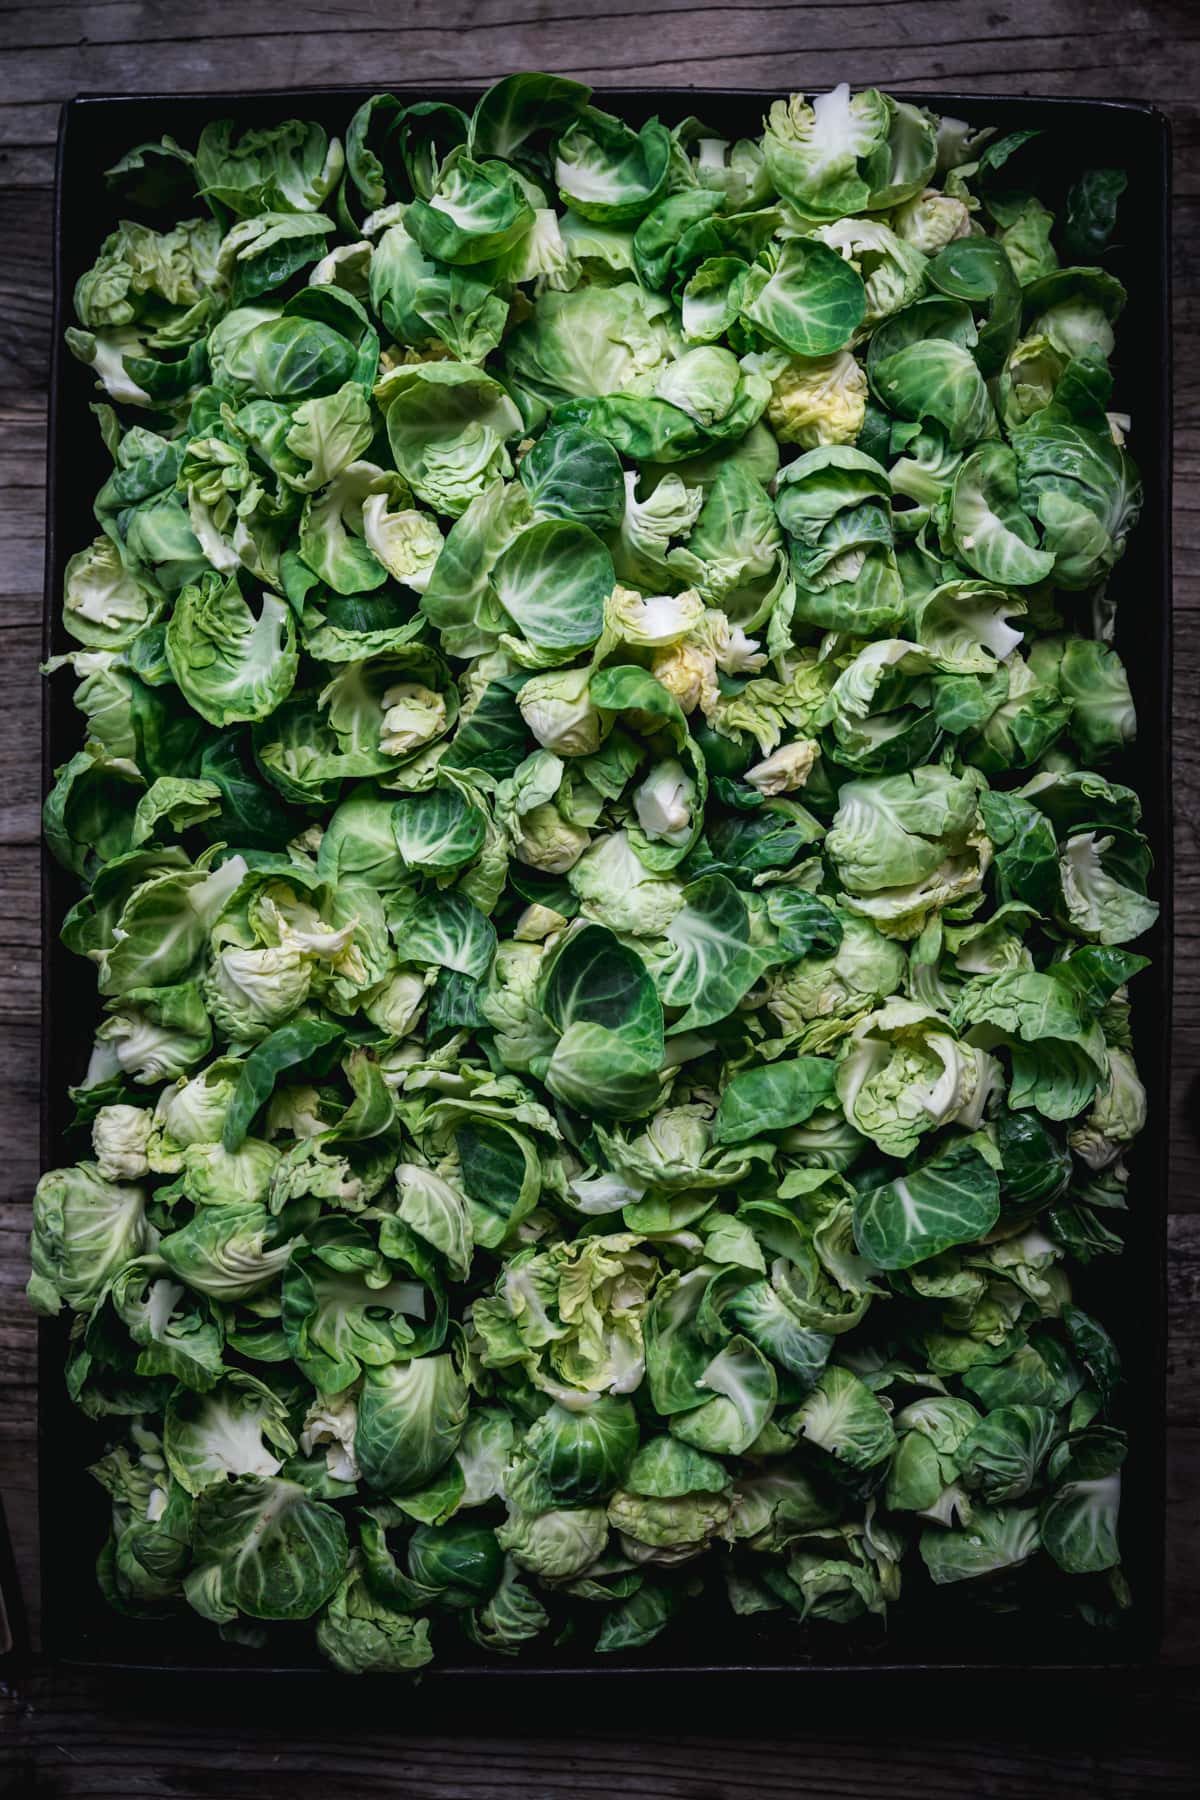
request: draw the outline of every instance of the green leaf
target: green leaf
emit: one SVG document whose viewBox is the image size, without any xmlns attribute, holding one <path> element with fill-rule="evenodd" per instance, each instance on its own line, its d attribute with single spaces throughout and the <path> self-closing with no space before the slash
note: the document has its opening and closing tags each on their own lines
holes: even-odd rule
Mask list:
<svg viewBox="0 0 1200 1800">
<path fill-rule="evenodd" d="M 604 604 L 615 582 L 611 555 L 589 527 L 563 519 L 549 519 L 527 528 L 503 551 L 492 572 L 492 583 L 501 604 L 531 644 L 550 649 L 584 647 L 594 642 L 603 628 Z"/>
<path fill-rule="evenodd" d="M 392 835 L 402 863 L 408 869 L 438 873 L 452 872 L 472 860 L 482 847 L 486 832 L 486 821 L 481 811 L 470 803 L 454 788 L 447 786 L 399 801 L 391 809 Z"/>
<path fill-rule="evenodd" d="M 678 1609 L 682 1598 L 678 1591 L 670 1588 L 644 1585 L 636 1593 L 605 1614 L 595 1645 L 597 1653 L 622 1652 L 642 1647 L 654 1640 L 666 1626 Z"/>
<path fill-rule="evenodd" d="M 623 1034 L 596 1023 L 582 1020 L 568 1026 L 559 1038 L 545 1073 L 546 1085 L 554 1095 L 582 1113 L 593 1111 L 607 1117 L 638 1117 L 652 1110 L 659 1095 L 658 1064 Z"/>
<path fill-rule="evenodd" d="M 790 1426 L 848 1468 L 860 1471 L 871 1469 L 890 1456 L 895 1447 L 895 1435 L 888 1412 L 867 1386 L 848 1370 L 836 1365 L 827 1368 L 790 1422 Z"/>
<path fill-rule="evenodd" d="M 1107 247 L 1116 223 L 1118 204 L 1128 185 L 1127 171 L 1119 168 L 1095 168 L 1085 170 L 1069 191 L 1067 198 L 1064 247 L 1071 260 L 1089 263 Z"/>
<path fill-rule="evenodd" d="M 496 928 L 468 898 L 452 890 L 440 896 L 416 896 L 404 889 L 392 897 L 387 907 L 388 927 L 405 961 L 424 966 L 439 966 L 478 979 L 486 975 L 496 944 Z"/>
<path fill-rule="evenodd" d="M 684 904 L 668 927 L 667 940 L 676 952 L 658 988 L 664 1006 L 685 1008 L 681 1016 L 669 1028 L 669 1034 L 699 1029 L 729 1015 L 770 963 L 770 953 L 749 944 L 749 917 L 739 891 L 721 875 L 702 878 L 684 890 Z"/>
<path fill-rule="evenodd" d="M 861 276 L 836 251 L 812 238 L 786 239 L 771 269 L 755 264 L 747 277 L 741 300 L 741 318 L 783 349 L 809 358 L 827 355 L 847 346 L 866 312 L 866 295 Z"/>
<path fill-rule="evenodd" d="M 263 594 L 257 618 L 242 597 L 236 576 L 207 575 L 182 590 L 166 628 L 166 656 L 173 676 L 191 707 L 218 728 L 234 722 L 263 720 L 288 696 L 298 669 L 294 621 L 287 604 L 272 594 Z"/>
<path fill-rule="evenodd" d="M 468 1392 L 451 1355 L 434 1355 L 366 1370 L 364 1386 L 359 1398 L 354 1453 L 367 1485 L 382 1493 L 401 1493 L 425 1487 L 454 1454 L 466 1421 Z"/>
<path fill-rule="evenodd" d="M 471 120 L 470 135 L 471 149 L 478 155 L 511 159 L 535 134 L 559 135 L 586 104 L 592 91 L 582 84 L 554 75 L 539 73 L 521 73 L 502 78 L 486 90 L 477 103 Z"/>
<path fill-rule="evenodd" d="M 428 256 L 450 264 L 476 264 L 497 257 L 510 248 L 531 228 L 534 211 L 514 173 L 499 161 L 478 162 L 464 153 L 443 170 L 431 203 L 418 199 L 405 210 L 404 228 Z"/>
<path fill-rule="evenodd" d="M 999 1184 L 995 1173 L 976 1148 L 964 1139 L 937 1154 L 918 1168 L 856 1197 L 854 1204 L 854 1230 L 860 1252 L 882 1269 L 907 1269 L 958 1244 L 976 1241 L 992 1228 L 999 1214 Z"/>
<path fill-rule="evenodd" d="M 671 164 L 671 138 L 665 127 L 653 118 L 637 132 L 607 112 L 586 106 L 557 144 L 554 176 L 564 203 L 586 219 L 615 224 L 628 222 L 643 216 L 659 198 L 666 185 Z"/>
<path fill-rule="evenodd" d="M 536 515 L 544 519 L 559 519 L 583 525 L 600 534 L 615 530 L 624 514 L 625 490 L 620 459 L 608 441 L 581 427 L 568 425 L 546 429 L 522 460 L 518 471 Z"/>
<path fill-rule="evenodd" d="M 980 329 L 974 357 L 986 380 L 1000 373 L 1019 333 L 1022 300 L 1021 289 L 1004 245 L 987 237 L 962 237 L 945 246 L 926 266 L 927 278 L 941 293 L 967 301 L 975 308 L 986 305 L 988 322 Z"/>
<path fill-rule="evenodd" d="M 969 1524 L 953 1532 L 932 1528 L 924 1530 L 919 1541 L 919 1551 L 934 1584 L 939 1586 L 983 1576 L 1020 1566 L 1029 1560 L 1039 1546 L 1040 1536 L 1036 1510 L 1002 1506 L 995 1509 L 973 1508 Z"/>
<path fill-rule="evenodd" d="M 416 494 L 436 510 L 457 518 L 498 479 L 512 472 L 504 442 L 520 432 L 520 413 L 502 386 L 473 365 L 450 362 L 428 362 L 392 369 L 380 384 L 376 397 L 386 416 L 388 439 L 396 466 Z"/>
<path fill-rule="evenodd" d="M 778 1389 L 776 1374 L 769 1360 L 747 1338 L 733 1337 L 703 1370 L 696 1384 L 701 1394 L 711 1390 L 716 1397 L 671 1420 L 671 1432 L 685 1443 L 707 1455 L 742 1455 L 763 1432 L 774 1410 Z"/>
<path fill-rule="evenodd" d="M 1055 1413 L 1045 1407 L 1015 1406 L 997 1408 L 980 1421 L 961 1443 L 954 1455 L 966 1486 L 980 1491 L 988 1502 L 1012 1501 L 1023 1497 L 1033 1487 L 1041 1467 L 1060 1433 Z"/>
<path fill-rule="evenodd" d="M 333 1022 L 316 1019 L 297 1019 L 276 1029 L 252 1050 L 239 1071 L 237 1083 L 222 1129 L 222 1145 L 227 1152 L 234 1152 L 241 1145 L 257 1113 L 270 1097 L 278 1078 L 283 1071 L 311 1061 L 317 1053 L 340 1040 L 344 1029 Z"/>
<path fill-rule="evenodd" d="M 955 545 L 965 562 L 987 580 L 1010 586 L 1032 585 L 1044 580 L 1054 567 L 1055 557 L 1052 551 L 1039 549 L 1036 530 L 1019 503 L 1016 459 L 1007 445 L 985 444 L 962 463 L 954 482 L 951 505 L 951 522 Z"/>
<path fill-rule="evenodd" d="M 207 1488 L 194 1504 L 192 1540 L 195 1565 L 189 1580 L 189 1596 L 196 1605 L 193 1587 L 211 1571 L 212 1590 L 222 1606 L 258 1619 L 287 1621 L 308 1618 L 330 1597 L 340 1579 L 347 1555 L 346 1528 L 335 1509 L 310 1499 L 302 1486 L 285 1480 L 243 1476 L 225 1484 Z"/>
<path fill-rule="evenodd" d="M 836 1063 L 825 1057 L 801 1056 L 741 1072 L 732 1078 L 723 1091 L 713 1126 L 713 1143 L 734 1144 L 749 1141 L 765 1133 L 804 1123 L 815 1111 L 832 1103 L 836 1093 Z"/>
<path fill-rule="evenodd" d="M 534 1144 L 524 1134 L 498 1122 L 467 1118 L 454 1131 L 454 1141 L 460 1162 L 463 1187 L 470 1203 L 474 1240 L 486 1248 L 495 1249 L 534 1207 L 541 1189 L 541 1170 Z"/>
<path fill-rule="evenodd" d="M 561 1034 L 580 1024 L 601 1027 L 620 1036 L 629 1049 L 658 1066 L 663 1047 L 662 1009 L 649 974 L 637 953 L 625 947 L 604 927 L 588 924 L 568 938 L 554 960 L 547 975 L 542 1003 L 546 1016 Z"/>
</svg>

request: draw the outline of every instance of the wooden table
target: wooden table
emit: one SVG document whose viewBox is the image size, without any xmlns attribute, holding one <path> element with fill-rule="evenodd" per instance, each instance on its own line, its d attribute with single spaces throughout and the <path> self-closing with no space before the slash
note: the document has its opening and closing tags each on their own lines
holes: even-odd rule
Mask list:
<svg viewBox="0 0 1200 1800">
<path fill-rule="evenodd" d="M 647 1800 L 761 1800 L 767 1796 L 978 1796 L 1195 1794 L 1198 1785 L 1196 1669 L 1200 1662 L 1200 1152 L 1196 1124 L 1200 1079 L 1200 489 L 1200 16 L 1188 0 L 876 0 L 821 7 L 754 0 L 597 0 L 585 7 L 558 0 L 412 0 L 408 6 L 329 0 L 212 0 L 17 4 L 0 4 L 0 769 L 0 1475 L 26 1600 L 36 1612 L 34 1321 L 23 1305 L 29 1196 L 37 1176 L 39 683 L 45 406 L 49 352 L 53 151 L 59 103 L 76 92 L 205 91 L 430 80 L 482 82 L 519 68 L 546 68 L 603 84 L 736 85 L 818 89 L 845 78 L 856 85 L 1146 98 L 1169 113 L 1175 130 L 1176 485 L 1178 980 L 1172 1135 L 1170 1438 L 1168 1542 L 1169 1621 L 1160 1670 L 1114 1691 L 949 1698 L 919 1682 L 867 1718 L 853 1702 L 819 1702 L 802 1687 L 785 1714 L 661 1718 L 656 1737 L 629 1739 L 599 1701 L 582 1719 L 513 1716 L 490 1723 L 490 1736 L 420 1737 L 420 1700 L 404 1689 L 388 1718 L 355 1704 L 350 1684 L 299 1721 L 235 1701 L 222 1717 L 174 1699 L 37 1674 L 0 1714 L 0 1794 L 74 1796 L 363 1800 L 368 1796 L 640 1796 Z"/>
</svg>

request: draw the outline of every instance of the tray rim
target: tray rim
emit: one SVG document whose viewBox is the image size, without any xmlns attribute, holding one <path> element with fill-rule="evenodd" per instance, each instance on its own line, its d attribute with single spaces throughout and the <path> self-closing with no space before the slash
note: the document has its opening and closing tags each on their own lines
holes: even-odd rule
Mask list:
<svg viewBox="0 0 1200 1800">
<path fill-rule="evenodd" d="M 1145 1358 L 1150 1416 L 1138 1458 L 1151 1520 L 1159 1527 L 1154 1547 L 1143 1559 L 1144 1590 L 1120 1645 L 1134 1645 L 1132 1654 L 1071 1658 L 1008 1657 L 813 1659 L 680 1663 L 591 1660 L 561 1665 L 502 1659 L 465 1665 L 441 1659 L 421 1671 L 420 1680 L 448 1694 L 501 1680 L 572 1685 L 599 1677 L 612 1686 L 652 1681 L 653 1688 L 732 1678 L 796 1679 L 901 1677 L 926 1672 L 962 1677 L 983 1675 L 1117 1678 L 1156 1665 L 1163 1620 L 1166 1444 L 1166 1268 L 1170 1181 L 1167 1128 L 1170 1114 L 1174 993 L 1174 813 L 1172 717 L 1174 650 L 1172 507 L 1174 466 L 1172 267 L 1172 122 L 1153 101 L 1105 96 L 1022 94 L 905 87 L 895 97 L 946 113 L 1022 108 L 1061 120 L 1082 112 L 1142 120 L 1156 175 L 1155 232 L 1162 276 L 1154 317 L 1162 349 L 1156 382 L 1163 437 L 1137 458 L 1158 477 L 1158 506 L 1144 508 L 1137 531 L 1159 530 L 1162 610 L 1161 655 L 1157 661 L 1160 728 L 1158 758 L 1160 842 L 1154 845 L 1160 915 L 1153 969 L 1162 1039 L 1154 1069 L 1159 1095 L 1153 1106 L 1158 1136 L 1139 1146 L 1139 1160 L 1152 1164 L 1154 1237 L 1144 1248 L 1157 1318 Z M 489 82 L 415 81 L 235 90 L 78 92 L 61 103 L 55 154 L 52 330 L 48 395 L 42 656 L 50 656 L 59 600 L 58 481 L 66 355 L 63 334 L 66 311 L 64 197 L 69 131 L 73 119 L 152 106 L 192 109 L 360 100 L 377 92 L 472 100 L 487 89 Z M 254 1676 L 256 1689 L 331 1679 L 323 1665 L 108 1659 L 62 1648 L 63 1624 L 48 1579 L 47 1415 L 61 1405 L 60 1395 L 47 1407 L 52 1380 L 61 1385 L 61 1322 L 42 1318 L 37 1323 L 39 1577 L 44 1653 L 55 1667 L 117 1678 L 138 1675 L 177 1687 L 179 1675 L 217 1688 Z M 52 1168 L 50 1103 L 52 966 L 58 922 L 52 900 L 53 865 L 43 840 L 40 879 L 41 966 L 39 1140 L 41 1170 Z M 670 111 L 687 102 L 772 101 L 782 90 L 754 85 L 647 85 L 594 85 L 593 97 L 616 104 L 650 103 Z M 41 694 L 41 766 L 43 795 L 52 781 L 55 710 L 48 686 Z M 396 1690 L 395 1677 L 367 1676 L 361 1682 Z"/>
</svg>

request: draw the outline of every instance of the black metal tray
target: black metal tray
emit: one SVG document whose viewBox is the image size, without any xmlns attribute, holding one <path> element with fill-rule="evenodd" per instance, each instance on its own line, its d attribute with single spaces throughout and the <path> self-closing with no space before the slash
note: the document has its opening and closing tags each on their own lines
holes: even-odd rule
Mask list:
<svg viewBox="0 0 1200 1800">
<path fill-rule="evenodd" d="M 598 1658 L 572 1644 L 510 1660 L 477 1654 L 448 1632 L 440 1658 L 424 1672 L 420 1717 L 453 1699 L 461 1727 L 460 1702 L 530 1697 L 529 1682 L 551 1684 L 556 1695 L 598 1677 L 622 1704 L 698 1697 L 695 1684 L 754 1679 L 755 1713 L 785 1728 L 789 1714 L 760 1710 L 771 1692 L 786 1696 L 802 1674 L 809 1699 L 874 1675 L 1121 1671 L 1151 1660 L 1162 1629 L 1165 1424 L 1165 1254 L 1171 1011 L 1171 697 L 1169 259 L 1170 145 L 1167 121 L 1151 107 L 1135 103 L 924 93 L 904 96 L 978 125 L 1044 130 L 1048 187 L 1063 188 L 1083 167 L 1120 165 L 1130 176 L 1120 213 L 1120 243 L 1108 261 L 1130 291 L 1117 346 L 1115 405 L 1133 413 L 1132 447 L 1145 484 L 1145 512 L 1110 586 L 1119 600 L 1117 638 L 1138 707 L 1141 737 L 1115 773 L 1140 791 L 1162 913 L 1147 948 L 1154 964 L 1135 984 L 1134 1038 L 1150 1101 L 1150 1118 L 1132 1159 L 1126 1254 L 1073 1279 L 1078 1298 L 1105 1319 L 1121 1347 L 1129 1385 L 1131 1442 L 1122 1507 L 1122 1546 L 1137 1603 L 1115 1633 L 982 1611 L 961 1589 L 907 1593 L 886 1627 L 797 1626 L 776 1617 L 733 1620 L 725 1609 L 696 1612 L 640 1654 Z M 88 411 L 93 378 L 64 348 L 73 288 L 114 221 L 102 171 L 131 145 L 169 133 L 190 144 L 208 118 L 230 116 L 243 128 L 300 115 L 341 133 L 367 89 L 318 89 L 250 95 L 80 97 L 63 107 L 58 144 L 54 326 L 51 372 L 44 644 L 47 655 L 70 648 L 59 618 L 64 561 L 94 535 L 91 501 L 106 476 L 106 457 Z M 39 1469 L 44 1641 L 51 1658 L 70 1667 L 164 1676 L 285 1678 L 334 1681 L 303 1627 L 278 1627 L 269 1653 L 222 1645 L 213 1627 L 189 1616 L 155 1623 L 127 1620 L 108 1609 L 96 1585 L 93 1562 L 106 1531 L 107 1498 L 83 1471 L 103 1448 L 104 1433 L 69 1404 L 62 1377 L 66 1324 L 44 1319 L 39 1344 Z M 76 1159 L 85 1149 L 67 1139 L 67 1086 L 81 1078 L 98 1009 L 89 970 L 60 946 L 59 926 L 74 896 L 72 879 L 44 854 L 42 889 L 43 1015 L 41 1110 L 42 1167 Z M 657 111 L 668 124 L 696 112 L 724 136 L 754 134 L 772 94 L 764 90 L 627 88 L 601 92 L 602 103 L 635 121 Z M 43 780 L 78 747 L 78 720 L 64 682 L 44 689 Z M 423 83 L 419 92 L 471 106 L 477 91 Z"/>
</svg>

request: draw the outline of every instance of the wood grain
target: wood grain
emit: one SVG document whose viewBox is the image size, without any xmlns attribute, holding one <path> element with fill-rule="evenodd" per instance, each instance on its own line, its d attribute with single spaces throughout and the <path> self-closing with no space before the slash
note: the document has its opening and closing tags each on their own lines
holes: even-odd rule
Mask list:
<svg viewBox="0 0 1200 1800">
<path fill-rule="evenodd" d="M 293 1800 L 477 1800 L 608 1800 L 617 1793 L 632 1800 L 855 1800 L 922 1793 L 926 1800 L 1022 1800 L 1051 1791 L 1062 1800 L 1155 1796 L 1195 1797 L 1195 1768 L 1186 1744 L 1199 1723 L 1196 1700 L 1179 1685 L 1148 1713 L 1133 1698 L 1099 1714 L 1076 1696 L 1076 1711 L 1052 1739 L 1015 1728 L 989 1708 L 978 1720 L 941 1730 L 911 1685 L 901 1706 L 822 1708 L 819 1721 L 797 1717 L 788 1736 L 773 1719 L 770 1737 L 725 1735 L 651 1736 L 634 1742 L 590 1724 L 586 1736 L 563 1726 L 552 1736 L 517 1725 L 518 1740 L 493 1724 L 491 1734 L 405 1737 L 401 1751 L 394 1731 L 346 1706 L 337 1709 L 344 1732 L 335 1758 L 326 1733 L 300 1718 L 281 1726 L 239 1713 L 234 1731 L 215 1733 L 210 1719 L 183 1710 L 144 1719 L 110 1710 L 101 1723 L 66 1692 L 30 1709 L 21 1725 L 17 1752 L 31 1785 L 12 1792 L 109 1800 L 249 1799 L 275 1793 Z"/>
<path fill-rule="evenodd" d="M 54 143 L 61 100 L 76 92 L 223 91 L 490 79 L 521 67 L 546 68 L 608 85 L 821 87 L 839 79 L 889 87 L 1148 98 L 1170 115 L 1174 137 L 1177 992 L 1171 1130 L 1170 1341 L 1167 1565 L 1170 1600 L 1163 1669 L 1106 1690 L 1104 1704 L 1024 1693 L 1014 1704 L 938 1709 L 906 1686 L 890 1709 L 798 1700 L 794 1718 L 756 1718 L 752 1705 L 719 1725 L 750 1734 L 737 1744 L 696 1734 L 715 1722 L 696 1713 L 670 1719 L 671 1737 L 602 1735 L 602 1718 L 548 1720 L 510 1719 L 507 1737 L 420 1737 L 420 1702 L 404 1689 L 387 1721 L 356 1708 L 349 1683 L 312 1718 L 270 1718 L 259 1697 L 224 1693 L 217 1730 L 212 1706 L 39 1673 L 9 1696 L 0 1734 L 0 1794 L 241 1799 L 358 1800 L 381 1794 L 424 1799 L 630 1794 L 637 1800 L 837 1800 L 925 1791 L 932 1799 L 1195 1794 L 1200 1647 L 1200 710 L 1200 16 L 1189 0 L 1146 0 L 1128 9 L 1097 0 L 859 0 L 821 7 L 768 0 L 641 4 L 633 0 L 412 0 L 403 9 L 374 0 L 299 0 L 285 9 L 270 0 L 101 0 L 96 5 L 0 5 L 0 1142 L 0 1480 L 27 1602 L 36 1615 L 35 1328 L 22 1300 L 29 1192 L 37 1173 L 38 998 L 37 850 L 40 603 Z M 767 1738 L 786 1724 L 794 1740 Z"/>
</svg>

